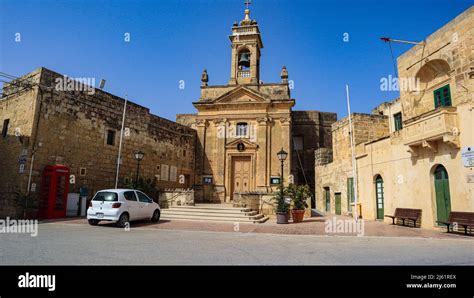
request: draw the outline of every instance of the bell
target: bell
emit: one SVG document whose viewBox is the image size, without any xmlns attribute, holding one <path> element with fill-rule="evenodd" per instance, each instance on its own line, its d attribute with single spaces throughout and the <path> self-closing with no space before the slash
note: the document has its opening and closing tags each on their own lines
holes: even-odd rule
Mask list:
<svg viewBox="0 0 474 298">
<path fill-rule="evenodd" d="M 242 53 L 240 56 L 239 61 L 239 65 L 241 65 L 245 67 L 250 67 L 250 53 Z"/>
</svg>

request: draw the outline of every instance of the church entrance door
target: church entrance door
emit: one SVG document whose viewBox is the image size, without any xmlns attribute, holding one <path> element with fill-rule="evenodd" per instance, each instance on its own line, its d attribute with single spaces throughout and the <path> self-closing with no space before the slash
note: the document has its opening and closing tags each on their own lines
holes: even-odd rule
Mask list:
<svg viewBox="0 0 474 298">
<path fill-rule="evenodd" d="M 251 159 L 250 155 L 245 157 L 232 157 L 232 173 L 231 190 L 232 198 L 234 193 L 238 193 L 250 191 L 251 177 Z"/>
</svg>

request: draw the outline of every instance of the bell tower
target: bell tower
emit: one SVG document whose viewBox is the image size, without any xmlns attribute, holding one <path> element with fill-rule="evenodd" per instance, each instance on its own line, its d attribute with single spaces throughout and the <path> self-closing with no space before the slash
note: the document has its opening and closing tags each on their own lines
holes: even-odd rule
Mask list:
<svg viewBox="0 0 474 298">
<path fill-rule="evenodd" d="M 245 17 L 240 23 L 234 22 L 232 29 L 232 33 L 229 37 L 231 42 L 232 53 L 230 85 L 245 84 L 259 84 L 260 80 L 260 59 L 261 53 L 260 51 L 263 47 L 263 45 L 257 21 L 250 18 L 249 0 L 246 1 Z"/>
</svg>

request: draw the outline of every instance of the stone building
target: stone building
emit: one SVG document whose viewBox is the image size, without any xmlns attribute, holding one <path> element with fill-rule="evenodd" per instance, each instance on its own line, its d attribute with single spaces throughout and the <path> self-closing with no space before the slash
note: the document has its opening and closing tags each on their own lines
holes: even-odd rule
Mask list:
<svg viewBox="0 0 474 298">
<path fill-rule="evenodd" d="M 193 105 L 197 110 L 197 114 L 177 115 L 177 122 L 187 125 L 197 130 L 197 145 L 195 177 L 196 185 L 196 201 L 209 202 L 229 203 L 242 194 L 250 193 L 269 194 L 277 188 L 280 182 L 281 164 L 277 157 L 277 152 L 283 149 L 290 154 L 285 162 L 283 175 L 285 184 L 289 182 L 314 184 L 314 149 L 331 146 L 330 126 L 336 119 L 336 114 L 316 111 L 291 111 L 296 102 L 291 96 L 290 82 L 287 69 L 283 66 L 281 73 L 281 81 L 277 83 L 263 83 L 260 79 L 260 72 L 263 44 L 258 22 L 250 18 L 250 11 L 246 9 L 244 19 L 239 23 L 235 22 L 230 37 L 231 51 L 230 79 L 227 85 L 210 86 L 209 77 L 205 69 L 202 75 L 201 96 Z"/>
<path fill-rule="evenodd" d="M 317 209 L 338 214 L 352 214 L 355 207 L 353 190 L 357 188 L 359 213 L 365 219 L 384 220 L 384 214 L 393 214 L 396 207 L 422 209 L 422 227 L 434 228 L 437 220 L 445 220 L 451 211 L 474 211 L 474 98 L 473 94 L 474 80 L 474 7 L 471 7 L 424 40 L 424 44 L 416 45 L 397 59 L 399 81 L 416 81 L 416 88 L 400 88 L 400 99 L 376 107 L 370 115 L 352 114 L 357 173 L 357 187 L 352 187 L 354 183 L 352 172 L 351 152 L 348 119 L 344 118 L 332 125 L 333 141 L 332 150 L 322 149 L 316 151 L 316 181 Z"/>
<path fill-rule="evenodd" d="M 114 188 L 124 100 L 101 90 L 69 81 L 77 86 L 87 87 L 82 90 L 68 91 L 59 89 L 58 80 L 67 78 L 46 68 L 40 68 L 3 86 L 3 95 L 0 99 L 0 122 L 2 134 L 0 138 L 0 216 L 14 215 L 16 211 L 13 201 L 14 191 L 26 192 L 28 188 L 35 199 L 43 198 L 42 179 L 46 165 L 65 164 L 71 176 L 69 188 L 70 193 L 83 193 L 90 199 L 96 190 Z M 153 115 L 148 109 L 129 101 L 127 105 L 120 172 L 118 187 L 123 186 L 135 179 L 137 163 L 133 155 L 138 149 L 145 153 L 140 169 L 140 176 L 149 179 L 155 179 L 157 188 L 187 188 L 193 185 L 194 160 L 196 133 L 193 129 Z"/>
</svg>

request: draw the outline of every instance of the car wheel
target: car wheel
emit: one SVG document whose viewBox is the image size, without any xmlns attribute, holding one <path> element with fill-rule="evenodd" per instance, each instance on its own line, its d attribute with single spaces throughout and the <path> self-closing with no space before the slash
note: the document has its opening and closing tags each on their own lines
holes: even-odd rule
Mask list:
<svg viewBox="0 0 474 298">
<path fill-rule="evenodd" d="M 155 210 L 151 219 L 152 222 L 158 222 L 160 218 L 160 210 L 156 209 L 158 210 Z"/>
<path fill-rule="evenodd" d="M 90 225 L 94 226 L 98 225 L 99 221 L 100 220 L 93 219 L 89 219 L 88 222 Z"/>
<path fill-rule="evenodd" d="M 129 215 L 127 213 L 123 213 L 119 218 L 119 219 L 116 224 L 117 226 L 122 228 L 126 226 L 129 221 Z"/>
</svg>

